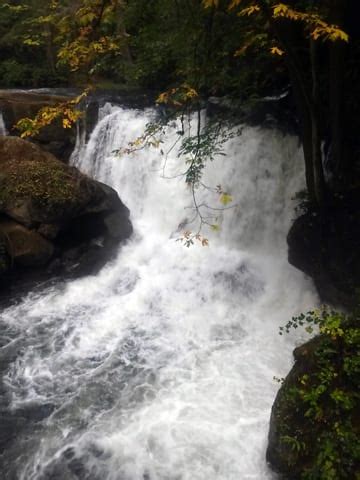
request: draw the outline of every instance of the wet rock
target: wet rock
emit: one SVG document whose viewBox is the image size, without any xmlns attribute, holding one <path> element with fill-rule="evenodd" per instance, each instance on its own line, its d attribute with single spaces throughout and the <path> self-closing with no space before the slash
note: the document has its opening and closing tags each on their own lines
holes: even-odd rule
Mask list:
<svg viewBox="0 0 360 480">
<path fill-rule="evenodd" d="M 48 241 L 40 235 L 11 220 L 0 218 L 0 234 L 7 242 L 8 253 L 15 264 L 28 267 L 45 265 L 53 255 L 54 251 L 54 246 Z"/>
<path fill-rule="evenodd" d="M 266 458 L 274 470 L 282 475 L 286 480 L 297 480 L 301 478 L 301 475 L 311 460 L 307 452 L 311 449 L 311 445 L 316 443 L 317 439 L 317 432 L 311 428 L 311 421 L 306 419 L 305 414 L 304 406 L 297 402 L 295 406 L 291 395 L 292 389 L 300 386 L 300 378 L 305 374 L 313 371 L 316 360 L 315 353 L 322 341 L 322 337 L 317 337 L 294 350 L 295 364 L 283 383 L 277 395 L 272 408 Z M 297 450 L 292 443 L 285 441 L 286 436 L 296 437 L 304 441 L 306 440 L 309 450 Z"/>
<path fill-rule="evenodd" d="M 48 152 L 42 151 L 38 146 L 16 137 L 0 137 L 0 237 L 3 247 L 0 251 L 0 257 L 3 267 L 0 272 L 8 272 L 10 257 L 15 278 L 29 273 L 30 266 L 32 275 L 42 273 L 42 279 L 49 275 L 67 273 L 73 275 L 87 274 L 97 271 L 115 252 L 119 243 L 131 235 L 132 227 L 129 217 L 129 211 L 113 189 L 82 174 L 76 168 L 65 165 Z"/>
<path fill-rule="evenodd" d="M 9 254 L 8 256 L 6 238 L 0 235 L 0 281 L 1 281 L 2 276 L 7 273 L 9 269 L 11 264 L 11 260 Z"/>
<path fill-rule="evenodd" d="M 358 213 L 360 209 L 360 189 L 355 190 L 338 196 L 329 203 L 322 211 L 305 213 L 295 221 L 290 230 L 287 238 L 289 249 L 289 262 L 313 278 L 322 300 L 331 304 L 350 307 L 356 306 L 358 302 L 358 293 L 360 286 L 360 218 Z"/>
</svg>

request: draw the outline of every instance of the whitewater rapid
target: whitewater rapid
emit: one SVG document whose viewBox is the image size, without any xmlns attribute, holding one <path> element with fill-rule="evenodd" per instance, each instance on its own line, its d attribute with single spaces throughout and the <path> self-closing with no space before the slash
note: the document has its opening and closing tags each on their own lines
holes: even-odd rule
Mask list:
<svg viewBox="0 0 360 480">
<path fill-rule="evenodd" d="M 118 256 L 98 274 L 29 294 L 21 303 L 2 312 L 0 324 L 5 341 L 1 349 L 10 359 L 4 372 L 4 394 L 9 412 L 28 412 L 29 423 L 23 424 L 5 452 L 2 464 L 5 479 L 35 480 L 266 480 L 274 478 L 265 461 L 270 410 L 279 385 L 272 378 L 285 376 L 291 365 L 291 353 L 296 340 L 293 336 L 279 337 L 278 330 L 292 315 L 313 307 L 317 299 L 311 282 L 287 263 L 286 235 L 294 215 L 293 194 L 303 188 L 303 159 L 297 139 L 273 130 L 246 127 L 225 145 L 225 154 L 207 165 L 203 181 L 208 186 L 220 185 L 233 196 L 232 209 L 216 214 L 220 230 L 202 232 L 209 240 L 208 248 L 197 243 L 189 249 L 176 240 L 182 234 L 179 226 L 193 215 L 191 194 L 183 179 L 184 165 L 176 156 L 177 125 L 168 126 L 159 148 L 147 148 L 119 157 L 113 150 L 124 148 L 140 134 L 155 114 L 150 110 L 144 112 L 106 105 L 87 144 L 80 137 L 72 161 L 84 172 L 114 187 L 130 210 L 135 234 L 119 251 Z M 201 202 L 213 208 L 221 207 L 216 194 L 206 188 L 198 192 Z"/>
<path fill-rule="evenodd" d="M 3 116 L 2 112 L 0 110 L 0 135 L 4 135 L 3 136 L 7 135 L 7 132 Z"/>
</svg>

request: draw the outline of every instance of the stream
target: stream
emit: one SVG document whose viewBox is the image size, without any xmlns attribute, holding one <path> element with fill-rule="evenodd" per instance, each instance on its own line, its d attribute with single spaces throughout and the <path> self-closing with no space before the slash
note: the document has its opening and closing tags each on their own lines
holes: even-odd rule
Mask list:
<svg viewBox="0 0 360 480">
<path fill-rule="evenodd" d="M 284 377 L 292 365 L 292 350 L 299 339 L 295 335 L 279 336 L 278 331 L 293 315 L 313 307 L 317 298 L 312 282 L 287 263 L 286 234 L 295 215 L 293 195 L 304 187 L 303 157 L 298 139 L 275 130 L 243 126 L 241 132 L 226 142 L 223 155 L 208 163 L 204 171 L 203 182 L 214 189 L 218 184 L 233 197 L 230 208 L 216 213 L 219 231 L 203 230 L 210 244 L 203 247 L 199 241 L 188 249 L 181 243 L 182 228 L 193 215 L 191 192 L 183 179 L 184 163 L 177 158 L 178 124 L 169 125 L 162 137 L 161 149 L 145 148 L 119 157 L 114 152 L 139 136 L 155 115 L 151 109 L 143 111 L 106 104 L 100 111 L 99 121 L 86 144 L 80 134 L 72 161 L 81 171 L 114 187 L 130 210 L 134 229 L 133 237 L 119 248 L 118 255 L 96 275 L 57 284 L 29 293 L 21 302 L 2 311 L 0 318 L 0 369 L 3 379 L 0 389 L 0 420 L 7 430 L 6 444 L 0 459 L 2 478 L 9 480 L 267 480 L 275 478 L 265 461 L 270 412 L 279 385 L 272 377 Z M 206 187 L 198 190 L 199 202 L 212 213 L 221 206 L 218 196 Z"/>
</svg>

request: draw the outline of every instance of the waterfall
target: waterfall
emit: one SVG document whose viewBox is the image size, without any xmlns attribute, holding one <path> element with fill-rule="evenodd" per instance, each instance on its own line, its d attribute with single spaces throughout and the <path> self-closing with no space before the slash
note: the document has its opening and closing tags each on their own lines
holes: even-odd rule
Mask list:
<svg viewBox="0 0 360 480">
<path fill-rule="evenodd" d="M 0 110 L 0 135 L 7 135 L 7 132 L 3 116 L 2 112 Z"/>
<path fill-rule="evenodd" d="M 276 131 L 245 126 L 224 145 L 224 154 L 206 165 L 203 183 L 210 188 L 219 185 L 233 196 L 232 209 L 219 211 L 218 195 L 208 188 L 200 188 L 198 200 L 208 212 L 216 212 L 219 231 L 204 230 L 210 246 L 202 246 L 198 241 L 189 249 L 176 240 L 182 234 L 178 224 L 185 224 L 194 214 L 191 194 L 183 179 L 184 162 L 177 157 L 178 125 L 168 125 L 159 148 L 145 148 L 118 156 L 114 150 L 124 149 L 142 133 L 147 123 L 154 118 L 154 111 L 139 111 L 106 105 L 87 144 L 80 143 L 72 161 L 84 172 L 113 186 L 130 209 L 135 231 L 133 238 L 120 248 L 118 256 L 97 275 L 49 287 L 44 291 L 31 293 L 20 303 L 3 311 L 0 322 L 1 354 L 6 360 L 2 395 L 11 418 L 28 419 L 16 424 L 16 436 L 10 440 L 0 463 L 4 478 L 27 480 L 232 480 L 268 480 L 275 477 L 266 465 L 265 454 L 270 413 L 278 385 L 272 378 L 284 376 L 290 368 L 294 336 L 278 336 L 278 328 L 295 314 L 314 306 L 317 299 L 311 282 L 287 263 L 286 235 L 294 214 L 293 194 L 303 187 L 303 157 L 297 139 Z M 196 229 L 196 223 L 185 228 Z"/>
</svg>

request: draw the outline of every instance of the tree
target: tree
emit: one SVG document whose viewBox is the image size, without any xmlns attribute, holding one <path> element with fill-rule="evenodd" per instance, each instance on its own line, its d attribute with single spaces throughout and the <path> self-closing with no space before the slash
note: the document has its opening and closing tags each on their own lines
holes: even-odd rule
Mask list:
<svg viewBox="0 0 360 480">
<path fill-rule="evenodd" d="M 257 0 L 252 1 L 230 0 L 227 6 L 229 10 L 241 8 L 236 14 L 241 17 L 256 17 L 256 21 L 250 23 L 248 28 L 256 41 L 260 32 L 264 32 L 272 45 L 270 50 L 273 54 L 285 58 L 293 91 L 297 102 L 298 110 L 302 125 L 302 134 L 306 171 L 306 180 L 310 201 L 318 207 L 324 204 L 326 197 L 326 186 L 325 182 L 321 148 L 322 139 L 321 128 L 321 96 L 319 74 L 319 64 L 318 53 L 320 40 L 330 44 L 330 62 L 328 67 L 331 79 L 330 92 L 330 101 L 334 116 L 332 133 L 335 156 L 338 164 L 342 163 L 341 140 L 341 127 L 339 117 L 341 106 L 340 56 L 341 44 L 348 42 L 349 37 L 340 27 L 343 22 L 345 3 L 338 0 L 320 2 L 320 6 L 314 7 L 311 2 L 293 2 L 291 3 L 306 3 L 308 8 L 304 10 L 299 10 L 287 4 L 275 1 Z M 219 8 L 219 0 L 203 0 L 205 8 Z M 307 48 L 299 49 L 299 32 L 304 35 L 308 43 Z M 324 19 L 331 16 L 331 23 Z M 308 68 L 304 68 L 304 64 L 308 60 Z M 300 23 L 301 31 L 297 28 Z M 293 28 L 295 22 L 295 35 Z"/>
<path fill-rule="evenodd" d="M 359 70 L 357 56 L 358 42 L 348 46 L 349 11 L 355 8 L 356 0 L 294 0 L 283 3 L 273 0 L 135 0 L 62 0 L 47 2 L 40 1 L 37 8 L 29 9 L 32 0 L 25 2 L 10 2 L 13 7 L 0 10 L 0 27 L 2 10 L 18 16 L 18 38 L 22 37 L 23 48 L 46 49 L 49 68 L 57 73 L 65 72 L 69 79 L 78 84 L 99 83 L 105 77 L 124 85 L 152 88 L 161 91 L 188 85 L 202 97 L 226 94 L 246 102 L 285 88 L 289 83 L 296 102 L 304 150 L 307 184 L 310 202 L 317 208 L 327 202 L 329 181 L 325 181 L 322 150 L 324 143 L 332 162 L 333 181 L 331 187 L 340 188 L 347 180 L 346 175 L 355 158 L 349 145 L 349 138 L 360 126 L 356 118 L 354 100 Z M 343 68 L 346 56 L 354 67 L 351 71 Z"/>
</svg>

